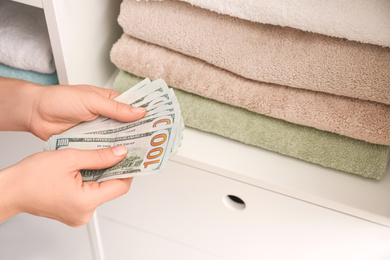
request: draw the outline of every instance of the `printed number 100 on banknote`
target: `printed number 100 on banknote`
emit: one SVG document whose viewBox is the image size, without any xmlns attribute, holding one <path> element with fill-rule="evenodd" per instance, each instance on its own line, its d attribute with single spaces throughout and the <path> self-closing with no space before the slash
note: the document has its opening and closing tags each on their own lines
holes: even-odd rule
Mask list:
<svg viewBox="0 0 390 260">
<path fill-rule="evenodd" d="M 102 181 L 111 179 L 119 174 L 121 178 L 132 177 L 141 173 L 146 174 L 157 172 L 165 165 L 169 157 L 168 155 L 171 151 L 173 142 L 168 142 L 174 130 L 170 127 L 158 128 L 153 131 L 130 135 L 126 135 L 126 132 L 115 137 L 106 137 L 105 135 L 93 136 L 84 135 L 83 137 L 72 138 L 65 137 L 57 139 L 56 150 L 65 148 L 86 149 L 90 150 L 119 145 L 124 145 L 128 148 L 128 153 L 124 159 L 113 167 L 97 170 L 82 170 L 83 181 Z M 158 122 L 158 124 L 167 124 L 166 118 L 164 121 Z"/>
</svg>

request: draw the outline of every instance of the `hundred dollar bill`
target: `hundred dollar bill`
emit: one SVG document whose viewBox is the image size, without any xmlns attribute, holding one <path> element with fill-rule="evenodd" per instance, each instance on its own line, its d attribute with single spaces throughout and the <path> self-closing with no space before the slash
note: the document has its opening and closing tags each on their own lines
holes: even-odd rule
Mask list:
<svg viewBox="0 0 390 260">
<path fill-rule="evenodd" d="M 160 126 L 160 125 L 164 126 L 172 124 L 176 122 L 177 113 L 170 113 L 165 112 L 161 113 L 129 123 L 112 125 L 109 129 L 100 130 L 92 132 L 88 132 L 85 134 L 94 135 L 106 135 L 118 133 L 122 132 L 129 133 L 134 133 L 143 132 L 156 126 Z"/>
<path fill-rule="evenodd" d="M 173 128 L 166 128 L 133 135 L 123 135 L 114 137 L 114 138 L 103 135 L 76 137 L 63 137 L 56 139 L 54 151 L 66 148 L 71 148 L 89 150 L 110 147 L 120 145 L 124 145 L 128 148 L 128 153 L 124 159 L 116 165 L 109 168 L 98 170 L 90 170 L 86 169 L 81 171 L 83 181 L 95 181 L 99 182 L 115 178 L 122 178 L 133 177 L 142 174 L 150 174 L 160 171 L 165 165 L 169 157 L 173 141 L 172 136 Z"/>
<path fill-rule="evenodd" d="M 169 88 L 163 80 L 156 80 L 152 82 L 146 79 L 116 98 L 116 100 L 130 105 L 147 108 L 147 112 L 144 118 L 133 122 L 121 122 L 104 117 L 99 117 L 92 121 L 82 123 L 59 135 L 52 136 L 45 144 L 44 150 L 55 150 L 67 148 L 84 149 L 96 149 L 115 146 L 116 145 L 124 145 L 128 148 L 128 153 L 125 159 L 116 165 L 107 169 L 97 170 L 82 170 L 83 181 L 102 181 L 117 178 L 124 178 L 158 172 L 163 168 L 168 158 L 176 153 L 181 143 L 184 124 L 179 104 L 173 90 Z"/>
<path fill-rule="evenodd" d="M 134 94 L 136 92 L 140 89 L 144 88 L 145 87 L 151 83 L 150 79 L 146 78 L 140 82 L 132 87 L 131 90 L 132 91 L 127 91 L 123 93 L 117 97 L 114 99 L 119 102 L 126 103 Z"/>
<path fill-rule="evenodd" d="M 158 113 L 130 123 L 112 125 L 107 129 L 100 130 L 93 132 L 85 133 L 92 135 L 110 135 L 123 132 L 127 134 L 134 134 L 146 131 L 156 126 L 158 128 L 162 128 L 168 125 L 177 124 L 176 128 L 175 138 L 174 142 L 172 146 L 171 156 L 175 154 L 179 148 L 182 137 L 182 133 L 184 125 L 182 121 L 182 117 L 180 113 L 175 113 L 175 111 L 165 111 Z"/>
</svg>

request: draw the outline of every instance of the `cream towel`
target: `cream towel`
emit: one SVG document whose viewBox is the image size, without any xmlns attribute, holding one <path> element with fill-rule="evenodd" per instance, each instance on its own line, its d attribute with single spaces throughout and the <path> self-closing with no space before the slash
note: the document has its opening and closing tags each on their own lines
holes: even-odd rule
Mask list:
<svg viewBox="0 0 390 260">
<path fill-rule="evenodd" d="M 118 20 L 126 34 L 203 60 L 214 65 L 225 69 L 247 78 L 265 82 L 340 95 L 390 104 L 390 49 L 368 44 L 364 44 L 302 31 L 291 28 L 255 23 L 219 14 L 181 2 L 137 2 L 133 0 L 123 0 Z"/>
<path fill-rule="evenodd" d="M 244 108 L 257 113 L 288 121 L 297 124 L 308 126 L 377 144 L 390 145 L 390 106 L 378 103 L 349 98 L 323 93 L 271 84 L 250 80 L 244 78 L 195 58 L 190 57 L 156 45 L 144 42 L 123 34 L 119 41 L 115 43 L 111 51 L 111 60 L 119 68 L 142 77 L 148 77 L 152 79 L 163 78 L 169 86 L 238 107 Z"/>
<path fill-rule="evenodd" d="M 290 27 L 306 31 L 367 43 L 390 47 L 390 1 L 386 0 L 325 0 L 258 0 L 224 0 L 180 0 L 206 9 L 246 20 L 263 23 Z"/>
<path fill-rule="evenodd" d="M 55 66 L 48 32 L 43 10 L 38 8 L 8 0 L 0 0 L 0 63 L 19 69 L 26 70 L 31 70 L 37 72 L 50 74 L 55 72 Z"/>
</svg>

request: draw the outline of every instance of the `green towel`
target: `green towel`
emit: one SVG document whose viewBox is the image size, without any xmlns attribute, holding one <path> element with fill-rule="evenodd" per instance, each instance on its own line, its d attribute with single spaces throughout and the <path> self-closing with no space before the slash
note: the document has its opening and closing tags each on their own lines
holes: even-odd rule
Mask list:
<svg viewBox="0 0 390 260">
<path fill-rule="evenodd" d="M 216 134 L 251 145 L 330 168 L 359 175 L 365 177 L 380 180 L 385 172 L 390 152 L 390 146 L 373 144 L 332 133 L 294 124 L 262 115 L 240 108 L 228 105 L 179 90 L 175 89 L 175 93 L 179 101 L 185 125 L 189 127 Z M 119 92 L 123 92 L 143 79 L 121 70 L 115 80 L 113 88 Z"/>
<path fill-rule="evenodd" d="M 38 73 L 38 72 L 19 69 L 8 66 L 4 64 L 0 63 L 0 77 L 19 79 L 31 82 L 42 85 L 55 85 L 59 83 L 58 79 L 57 74 L 56 72 L 49 74 Z"/>
</svg>

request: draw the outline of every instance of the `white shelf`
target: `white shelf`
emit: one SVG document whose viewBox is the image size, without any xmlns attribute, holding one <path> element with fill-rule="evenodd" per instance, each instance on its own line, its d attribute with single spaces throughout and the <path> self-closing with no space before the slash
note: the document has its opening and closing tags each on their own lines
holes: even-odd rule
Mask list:
<svg viewBox="0 0 390 260">
<path fill-rule="evenodd" d="M 105 0 L 98 3 L 97 5 L 95 0 L 85 0 L 81 1 L 73 0 L 11 0 L 13 1 L 40 8 L 43 8 L 53 52 L 58 77 L 60 84 L 88 84 L 102 87 L 116 68 L 109 60 L 109 52 L 112 46 L 115 42 L 121 36 L 122 30 L 117 21 L 121 0 Z"/>
<path fill-rule="evenodd" d="M 271 152 L 234 141 L 215 135 L 187 128 L 184 132 L 183 142 L 177 154 L 171 160 L 221 175 L 312 203 L 384 225 L 390 227 L 390 204 L 388 200 L 390 196 L 390 167 L 387 167 L 387 171 L 383 179 L 379 182 L 354 175 L 337 171 Z"/>
<path fill-rule="evenodd" d="M 40 0 L 11 0 L 13 1 L 21 3 L 32 6 L 40 8 L 43 8 L 42 1 Z"/>
<path fill-rule="evenodd" d="M 41 0 L 46 20 L 58 77 L 60 84 L 86 84 L 100 86 L 104 85 L 115 69 L 109 58 L 109 52 L 113 44 L 120 36 L 122 31 L 117 21 L 121 0 L 108 0 L 100 1 L 98 5 L 95 0 L 85 0 L 81 1 L 73 0 Z M 29 3 L 31 2 L 27 0 L 23 0 Z"/>
<path fill-rule="evenodd" d="M 315 204 L 351 215 L 390 227 L 390 204 L 388 200 L 390 196 L 390 160 L 384 178 L 379 181 L 365 178 L 352 174 L 334 170 L 293 158 L 248 145 L 216 135 L 189 128 L 185 128 L 183 136 L 183 141 L 178 153 L 170 160 L 237 180 Z M 112 88 L 113 82 L 118 72 L 117 70 L 111 77 L 104 88 Z"/>
</svg>

